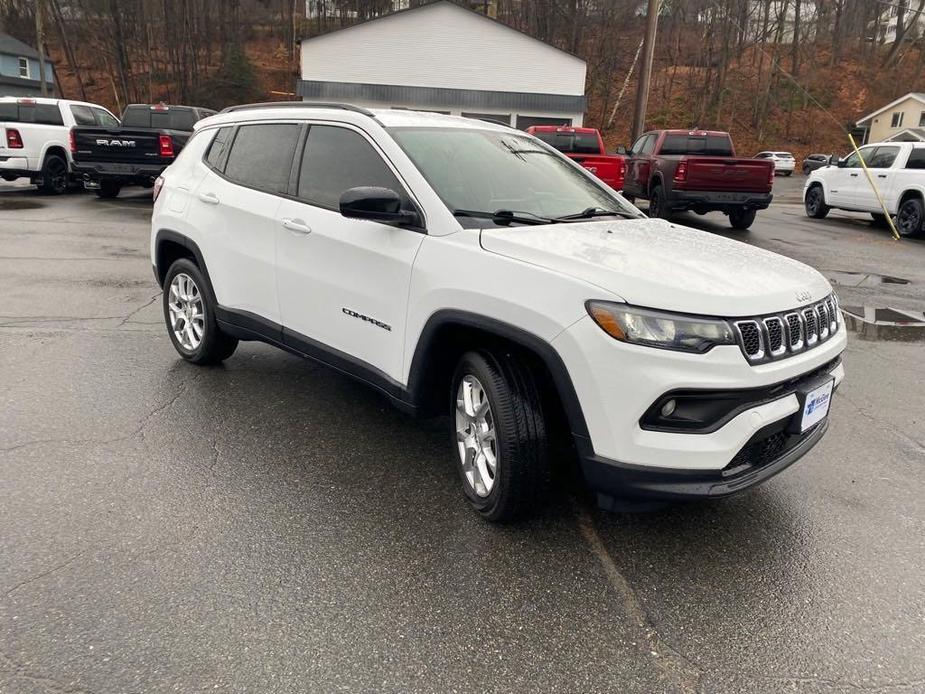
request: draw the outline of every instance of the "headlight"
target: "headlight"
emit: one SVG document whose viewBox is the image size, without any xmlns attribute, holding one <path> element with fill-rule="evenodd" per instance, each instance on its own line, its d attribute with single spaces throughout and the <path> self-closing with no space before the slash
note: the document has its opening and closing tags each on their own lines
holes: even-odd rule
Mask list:
<svg viewBox="0 0 925 694">
<path fill-rule="evenodd" d="M 633 307 L 628 305 L 601 301 L 588 301 L 586 305 L 589 314 L 602 329 L 616 339 L 624 342 L 687 352 L 702 353 L 717 345 L 737 344 L 731 328 L 727 322 L 711 318 L 669 313 Z"/>
</svg>

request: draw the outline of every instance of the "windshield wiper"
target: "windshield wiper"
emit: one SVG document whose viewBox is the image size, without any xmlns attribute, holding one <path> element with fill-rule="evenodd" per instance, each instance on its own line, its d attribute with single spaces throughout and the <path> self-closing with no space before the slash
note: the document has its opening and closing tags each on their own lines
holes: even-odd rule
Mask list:
<svg viewBox="0 0 925 694">
<path fill-rule="evenodd" d="M 619 216 L 628 219 L 635 219 L 639 218 L 637 215 L 625 210 L 609 210 L 597 207 L 589 207 L 581 212 L 562 216 L 554 218 L 553 221 L 569 221 L 587 219 L 606 216 Z"/>
<path fill-rule="evenodd" d="M 529 212 L 515 211 L 503 209 L 492 212 L 462 209 L 457 209 L 453 211 L 453 215 L 457 217 L 465 217 L 489 219 L 499 225 L 508 225 L 512 223 L 529 224 L 535 225 L 551 223 L 553 220 Z"/>
</svg>

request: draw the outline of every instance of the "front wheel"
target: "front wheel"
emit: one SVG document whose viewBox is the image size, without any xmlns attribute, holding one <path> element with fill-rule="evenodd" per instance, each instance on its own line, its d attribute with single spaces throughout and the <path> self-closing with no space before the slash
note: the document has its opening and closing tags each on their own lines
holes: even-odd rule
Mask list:
<svg viewBox="0 0 925 694">
<path fill-rule="evenodd" d="M 68 165 L 66 161 L 57 155 L 49 155 L 46 158 L 41 171 L 41 181 L 39 184 L 40 191 L 47 194 L 59 195 L 65 193 L 68 187 Z"/>
<path fill-rule="evenodd" d="M 756 218 L 756 209 L 737 209 L 729 212 L 729 222 L 733 229 L 740 230 L 748 230 Z"/>
<path fill-rule="evenodd" d="M 116 182 L 104 180 L 100 182 L 100 186 L 96 191 L 97 196 L 103 199 L 113 199 L 118 197 L 122 186 Z"/>
<path fill-rule="evenodd" d="M 662 187 L 661 185 L 655 185 L 651 191 L 649 199 L 649 217 L 655 218 L 668 219 L 670 216 L 670 211 L 667 205 Z"/>
<path fill-rule="evenodd" d="M 804 202 L 805 210 L 808 217 L 819 219 L 825 218 L 831 209 L 825 202 L 824 193 L 820 185 L 815 184 L 807 191 Z"/>
<path fill-rule="evenodd" d="M 199 268 L 190 259 L 182 258 L 174 262 L 169 269 L 164 282 L 163 309 L 166 324 L 171 341 L 182 358 L 196 364 L 216 364 L 230 357 L 238 346 L 238 340 L 222 332 L 217 325 L 215 317 L 215 303 Z"/>
<path fill-rule="evenodd" d="M 920 198 L 907 198 L 900 206 L 896 218 L 896 227 L 899 234 L 903 237 L 909 238 L 919 236 L 923 228 L 923 221 L 925 221 L 925 208 Z"/>
<path fill-rule="evenodd" d="M 531 369 L 514 354 L 480 351 L 464 353 L 457 366 L 453 380 L 455 442 L 458 467 L 465 495 L 473 508 L 487 520 L 495 522 L 509 521 L 525 515 L 539 506 L 549 487 L 550 468 L 545 421 L 539 393 Z"/>
</svg>

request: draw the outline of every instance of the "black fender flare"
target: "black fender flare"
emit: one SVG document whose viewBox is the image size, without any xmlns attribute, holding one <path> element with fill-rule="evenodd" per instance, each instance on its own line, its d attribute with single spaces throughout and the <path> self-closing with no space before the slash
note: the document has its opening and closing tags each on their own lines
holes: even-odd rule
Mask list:
<svg viewBox="0 0 925 694">
<path fill-rule="evenodd" d="M 200 270 L 203 274 L 209 286 L 209 290 L 215 297 L 207 266 L 199 246 L 190 238 L 178 232 L 167 229 L 162 229 L 157 232 L 155 239 L 154 258 L 154 272 L 158 285 L 162 287 L 168 268 L 160 266 L 159 262 L 161 245 L 165 242 L 174 242 L 188 249 L 193 255 Z"/>
<path fill-rule="evenodd" d="M 423 403 L 427 366 L 431 359 L 430 353 L 438 331 L 442 328 L 450 326 L 478 329 L 505 339 L 529 350 L 540 358 L 552 376 L 553 384 L 558 394 L 573 437 L 589 439 L 588 429 L 582 408 L 567 368 L 557 350 L 546 340 L 530 332 L 502 321 L 479 314 L 456 309 L 443 309 L 435 312 L 428 319 L 420 333 L 411 363 L 408 380 L 408 391 L 413 403 Z"/>
</svg>

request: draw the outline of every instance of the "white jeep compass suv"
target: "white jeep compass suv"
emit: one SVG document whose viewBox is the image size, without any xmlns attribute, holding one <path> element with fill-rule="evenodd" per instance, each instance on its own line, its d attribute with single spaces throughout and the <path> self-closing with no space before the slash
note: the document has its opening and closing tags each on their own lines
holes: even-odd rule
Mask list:
<svg viewBox="0 0 925 694">
<path fill-rule="evenodd" d="M 449 415 L 462 486 L 473 507 L 490 520 L 506 520 L 536 507 L 550 480 L 550 441 L 559 430 L 570 435 L 587 481 L 605 508 L 643 501 L 725 496 L 751 487 L 789 466 L 817 443 L 826 431 L 830 397 L 844 375 L 840 359 L 847 336 L 831 286 L 823 276 L 799 262 L 734 241 L 645 216 L 589 173 L 539 140 L 506 127 L 455 117 L 395 110 L 371 111 L 343 104 L 285 104 L 239 106 L 197 123 L 197 133 L 157 183 L 150 248 L 170 339 L 183 359 L 202 365 L 230 358 L 240 340 L 259 340 L 319 361 L 375 387 L 401 409 L 420 415 Z"/>
</svg>

